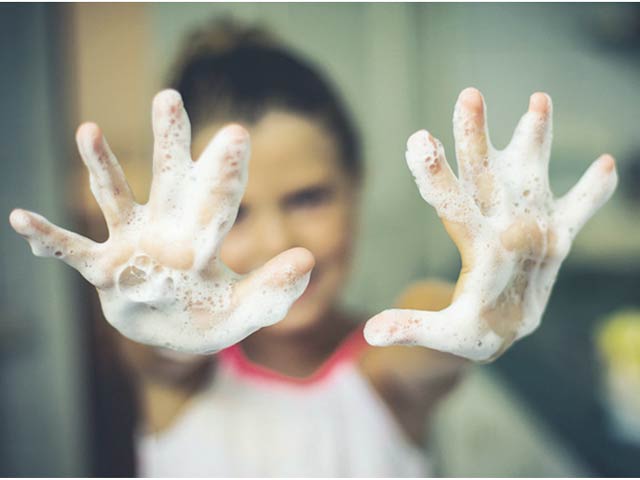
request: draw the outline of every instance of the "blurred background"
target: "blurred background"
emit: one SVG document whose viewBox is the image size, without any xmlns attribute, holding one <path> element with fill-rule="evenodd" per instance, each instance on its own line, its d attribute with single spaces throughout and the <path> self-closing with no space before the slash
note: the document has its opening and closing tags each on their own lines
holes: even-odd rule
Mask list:
<svg viewBox="0 0 640 480">
<path fill-rule="evenodd" d="M 504 148 L 533 91 L 549 92 L 554 102 L 554 142 L 551 164 L 551 184 L 557 196 L 565 192 L 600 153 L 609 151 L 617 158 L 621 181 L 616 195 L 583 230 L 561 272 L 541 327 L 492 365 L 478 367 L 439 410 L 433 444 L 440 476 L 631 476 L 640 474 L 639 410 L 638 379 L 621 376 L 627 401 L 617 402 L 607 379 L 614 369 L 639 372 L 627 366 L 640 356 L 637 343 L 623 359 L 618 345 L 639 320 L 640 291 L 640 6 L 632 4 L 79 4 L 0 5 L 1 110 L 0 114 L 1 204 L 3 219 L 17 206 L 38 211 L 59 225 L 85 234 L 97 211 L 73 139 L 76 126 L 87 119 L 99 123 L 125 170 L 139 201 L 147 199 L 152 146 L 150 107 L 152 96 L 165 85 L 168 69 L 187 31 L 221 15 L 262 24 L 326 71 L 350 106 L 363 138 L 367 170 L 360 238 L 353 275 L 344 302 L 373 313 L 389 306 L 408 283 L 429 276 L 455 281 L 460 260 L 433 210 L 421 200 L 402 156 L 407 136 L 422 127 L 440 137 L 453 162 L 452 112 L 459 91 L 472 85 L 484 92 L 494 146 Z M 108 425 L 129 412 L 104 410 L 105 403 L 121 394 L 100 384 L 95 334 L 87 317 L 95 314 L 95 294 L 72 269 L 52 260 L 36 260 L 5 219 L 0 232 L 0 475 L 84 476 L 103 473 Z M 623 309 L 630 320 L 607 338 L 606 348 L 598 341 L 601 329 Z"/>
</svg>

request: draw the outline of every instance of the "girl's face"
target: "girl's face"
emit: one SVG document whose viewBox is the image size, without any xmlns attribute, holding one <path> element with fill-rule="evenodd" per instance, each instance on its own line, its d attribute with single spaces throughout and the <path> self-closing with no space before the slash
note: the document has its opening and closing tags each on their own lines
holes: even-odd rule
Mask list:
<svg viewBox="0 0 640 480">
<path fill-rule="evenodd" d="M 292 247 L 306 247 L 314 256 L 316 261 L 307 290 L 295 303 L 284 320 L 268 328 L 272 333 L 281 334 L 298 333 L 317 324 L 334 304 L 346 279 L 354 236 L 357 205 L 357 186 L 341 165 L 337 146 L 332 135 L 319 123 L 300 115 L 275 111 L 267 114 L 257 123 L 249 128 L 251 136 L 251 153 L 248 184 L 234 225 L 223 243 L 221 252 L 222 260 L 234 271 L 245 274 L 259 267 L 276 255 Z M 193 144 L 194 158 L 198 157 L 220 125 L 212 125 L 196 133 Z"/>
</svg>

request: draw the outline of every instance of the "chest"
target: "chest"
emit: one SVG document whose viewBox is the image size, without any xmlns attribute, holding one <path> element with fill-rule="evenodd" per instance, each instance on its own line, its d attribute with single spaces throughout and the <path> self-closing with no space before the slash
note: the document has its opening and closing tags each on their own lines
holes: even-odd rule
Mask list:
<svg viewBox="0 0 640 480">
<path fill-rule="evenodd" d="M 139 461 L 140 473 L 147 476 L 214 476 L 381 476 L 422 476 L 428 473 L 424 454 L 408 442 L 383 403 L 352 364 L 343 364 L 320 382 L 305 386 L 280 384 L 267 379 L 245 378 L 230 366 L 222 364 L 211 387 L 194 399 L 171 428 L 160 435 L 139 438 Z"/>
</svg>

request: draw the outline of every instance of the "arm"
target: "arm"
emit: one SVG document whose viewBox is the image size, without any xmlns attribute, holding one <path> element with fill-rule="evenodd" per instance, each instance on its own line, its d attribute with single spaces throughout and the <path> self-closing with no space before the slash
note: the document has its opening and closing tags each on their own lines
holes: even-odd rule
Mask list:
<svg viewBox="0 0 640 480">
<path fill-rule="evenodd" d="M 390 347 L 389 352 L 374 348 L 364 360 L 364 369 L 413 439 L 419 440 L 426 419 L 436 401 L 448 392 L 460 376 L 469 360 L 477 362 L 492 362 L 517 340 L 533 332 L 539 325 L 560 265 L 568 254 L 573 240 L 586 221 L 610 198 L 617 184 L 614 158 L 605 154 L 595 161 L 575 186 L 562 198 L 555 198 L 549 189 L 548 169 L 551 141 L 551 100 L 546 94 L 538 93 L 531 96 L 528 112 L 523 116 L 508 147 L 500 152 L 491 145 L 486 124 L 486 109 L 481 95 L 475 88 L 461 92 L 454 112 L 454 131 L 459 176 L 454 175 L 445 158 L 442 145 L 426 131 L 417 132 L 408 140 L 406 158 L 423 198 L 436 209 L 448 233 L 460 251 L 462 269 L 449 301 L 432 304 L 433 290 L 424 286 L 413 288 L 399 308 L 385 311 L 372 318 L 365 327 L 365 336 L 371 345 Z M 420 345 L 428 349 L 404 349 L 393 345 Z"/>
<path fill-rule="evenodd" d="M 132 341 L 120 335 L 117 340 L 121 358 L 133 377 L 137 402 L 144 418 L 138 419 L 147 431 L 159 432 L 169 427 L 178 417 L 192 397 L 208 385 L 210 380 L 215 373 L 216 363 L 216 355 L 207 356 L 190 354 L 155 348 Z"/>
</svg>

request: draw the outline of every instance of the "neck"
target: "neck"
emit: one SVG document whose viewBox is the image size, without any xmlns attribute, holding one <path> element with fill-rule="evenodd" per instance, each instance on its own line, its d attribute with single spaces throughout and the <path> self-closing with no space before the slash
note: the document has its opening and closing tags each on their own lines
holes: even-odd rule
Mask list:
<svg viewBox="0 0 640 480">
<path fill-rule="evenodd" d="M 313 374 L 355 327 L 355 323 L 346 314 L 332 310 L 316 323 L 316 327 L 289 334 L 282 334 L 270 332 L 268 328 L 260 330 L 247 338 L 241 344 L 244 352 L 251 361 L 284 375 L 302 378 Z"/>
</svg>

